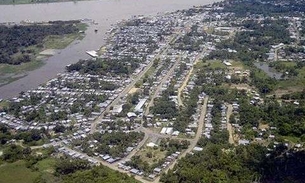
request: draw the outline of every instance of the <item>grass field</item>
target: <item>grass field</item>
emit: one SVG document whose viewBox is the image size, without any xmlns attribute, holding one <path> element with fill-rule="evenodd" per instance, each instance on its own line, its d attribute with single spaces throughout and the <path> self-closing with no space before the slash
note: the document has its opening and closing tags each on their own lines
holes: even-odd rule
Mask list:
<svg viewBox="0 0 305 183">
<path fill-rule="evenodd" d="M 200 63 L 196 64 L 196 67 L 194 68 L 199 68 L 216 69 L 223 69 L 228 68 L 228 69 L 232 68 L 239 69 L 246 69 L 242 62 L 234 61 L 235 60 L 230 60 L 230 63 L 233 65 L 228 67 L 220 60 L 208 60 L 204 62 L 198 62 Z"/>
<path fill-rule="evenodd" d="M 84 34 L 76 33 L 72 34 L 64 35 L 59 35 L 61 36 L 56 35 L 48 36 L 48 37 L 44 39 L 44 49 L 63 49 L 65 48 L 75 40 L 78 39 L 82 39 L 84 36 Z M 84 23 L 80 23 L 75 26 L 81 31 L 85 31 L 87 29 L 88 25 Z"/>
<path fill-rule="evenodd" d="M 39 172 L 34 172 L 30 169 L 26 168 L 25 163 L 25 161 L 17 161 L 17 162 L 6 164 L 2 164 L 0 167 L 0 183 L 33 183 L 35 179 L 39 176 Z"/>
<path fill-rule="evenodd" d="M 0 109 L 2 109 L 4 107 L 8 107 L 9 106 L 9 102 L 7 101 L 1 101 L 0 104 Z M 0 150 L 1 152 L 1 148 Z M 0 154 L 1 154 L 1 153 L 0 152 Z"/>
<path fill-rule="evenodd" d="M 54 167 L 56 160 L 51 158 L 47 158 L 40 161 L 36 164 L 34 165 L 37 170 L 38 171 L 34 171 L 26 167 L 26 165 L 25 161 L 21 160 L 13 163 L 5 163 L 1 165 L 0 166 L 0 183 L 33 183 L 35 179 L 36 179 L 40 176 L 44 177 L 45 180 L 49 180 L 46 182 L 55 182 L 56 178 L 52 174 L 54 171 Z"/>
<path fill-rule="evenodd" d="M 48 159 L 44 159 L 40 161 L 35 165 L 38 169 L 40 172 L 44 172 L 53 173 L 54 172 L 54 168 L 56 161 L 55 159 L 47 158 Z"/>
<path fill-rule="evenodd" d="M 298 75 L 294 77 L 292 77 L 286 80 L 283 80 L 279 81 L 279 83 L 277 89 L 282 90 L 287 90 L 287 89 L 299 91 L 304 89 L 305 87 L 305 67 L 301 68 L 303 69 L 297 69 Z M 289 65 L 287 66 L 292 67 L 296 64 L 292 62 L 283 62 L 283 63 Z"/>
<path fill-rule="evenodd" d="M 44 39 L 44 48 L 47 49 L 63 49 L 65 48 L 77 38 L 78 38 L 78 34 L 71 34 L 69 35 L 59 36 L 55 35 L 49 36 L 48 37 Z"/>
<path fill-rule="evenodd" d="M 165 158 L 166 152 L 167 151 L 161 151 L 160 148 L 156 149 L 148 147 L 146 147 L 142 149 L 135 155 L 140 156 L 141 160 L 145 161 L 146 162 L 150 165 L 151 165 L 158 162 L 160 160 L 164 158 Z M 153 154 L 152 155 L 152 157 L 150 158 L 146 155 L 149 153 Z"/>
<path fill-rule="evenodd" d="M 194 68 L 197 70 L 200 69 L 214 69 L 218 68 L 220 69 L 225 68 L 225 65 L 219 60 L 208 60 L 204 62 L 198 62 L 195 66 Z"/>
</svg>

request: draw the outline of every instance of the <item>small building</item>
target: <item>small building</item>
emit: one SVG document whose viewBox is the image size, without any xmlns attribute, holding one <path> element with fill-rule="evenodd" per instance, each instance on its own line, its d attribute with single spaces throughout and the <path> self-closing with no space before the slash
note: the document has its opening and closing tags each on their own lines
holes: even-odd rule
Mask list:
<svg viewBox="0 0 305 183">
<path fill-rule="evenodd" d="M 114 107 L 112 111 L 113 114 L 118 114 L 122 112 L 123 108 L 123 104 L 119 105 L 114 106 Z"/>
<path fill-rule="evenodd" d="M 165 134 L 167 129 L 166 127 L 163 127 L 160 133 L 163 134 Z"/>
<path fill-rule="evenodd" d="M 169 135 L 171 135 L 173 132 L 173 127 L 169 127 L 167 128 L 165 133 Z"/>
<path fill-rule="evenodd" d="M 132 112 L 128 112 L 127 115 L 128 118 L 133 118 L 138 116 L 136 114 Z"/>
<path fill-rule="evenodd" d="M 160 168 L 155 168 L 153 171 L 154 173 L 159 174 L 161 173 L 162 169 Z"/>
<path fill-rule="evenodd" d="M 232 66 L 232 64 L 231 63 L 227 61 L 223 61 L 223 63 L 227 66 Z"/>
<path fill-rule="evenodd" d="M 199 147 L 195 146 L 197 147 L 194 147 L 193 151 L 197 151 L 198 152 L 203 151 L 203 148 Z"/>
<path fill-rule="evenodd" d="M 147 100 L 148 99 L 140 99 L 138 104 L 136 106 L 134 110 L 134 112 L 143 112 L 143 109 L 142 108 L 145 103 Z"/>
<path fill-rule="evenodd" d="M 248 140 L 242 139 L 238 141 L 238 144 L 241 145 L 246 145 L 250 144 L 250 141 Z"/>
<path fill-rule="evenodd" d="M 137 175 L 139 172 L 140 171 L 136 169 L 132 169 L 131 168 L 130 173 Z"/>
<path fill-rule="evenodd" d="M 178 131 L 174 131 L 172 134 L 172 136 L 177 136 L 181 133 Z"/>
<path fill-rule="evenodd" d="M 149 147 L 153 147 L 158 146 L 158 145 L 152 142 L 149 143 L 145 146 Z"/>
</svg>

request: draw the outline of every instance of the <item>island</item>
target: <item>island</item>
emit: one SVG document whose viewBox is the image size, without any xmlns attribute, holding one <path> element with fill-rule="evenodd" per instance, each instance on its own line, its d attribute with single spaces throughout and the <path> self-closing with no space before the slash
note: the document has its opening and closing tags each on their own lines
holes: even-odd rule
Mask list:
<svg viewBox="0 0 305 183">
<path fill-rule="evenodd" d="M 78 20 L 74 21 L 61 21 L 39 22 L 24 21 L 19 24 L 13 23 L 5 23 L 0 26 L 0 36 L 1 40 L 0 47 L 0 86 L 4 85 L 25 76 L 30 71 L 42 66 L 47 58 L 59 52 L 75 40 L 83 38 L 87 25 Z"/>
</svg>

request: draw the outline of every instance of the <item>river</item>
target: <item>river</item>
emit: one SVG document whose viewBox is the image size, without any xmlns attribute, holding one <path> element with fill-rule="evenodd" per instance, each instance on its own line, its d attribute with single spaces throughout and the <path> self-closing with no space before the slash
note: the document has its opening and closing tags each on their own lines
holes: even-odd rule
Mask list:
<svg viewBox="0 0 305 183">
<path fill-rule="evenodd" d="M 219 1 L 220 0 L 100 0 L 96 1 L 89 1 L 67 2 L 57 3 L 37 4 L 15 5 L 0 5 L 0 22 L 19 22 L 24 20 L 37 21 L 66 20 L 84 19 L 86 18 L 91 19 L 99 24 L 91 26 L 87 29 L 85 38 L 80 41 L 75 41 L 66 48 L 62 50 L 57 54 L 46 60 L 46 64 L 38 69 L 35 70 L 28 73 L 28 75 L 16 81 L 0 87 L 0 98 L 6 99 L 16 96 L 22 91 L 26 91 L 30 89 L 37 88 L 40 84 L 44 83 L 50 79 L 55 77 L 59 73 L 64 72 L 66 65 L 77 62 L 80 59 L 84 59 L 89 58 L 84 51 L 91 50 L 96 50 L 105 44 L 104 40 L 106 31 L 111 28 L 111 25 L 123 19 L 128 19 L 135 15 L 156 15 L 157 13 L 161 13 L 189 8 L 193 6 L 204 5 Z M 94 29 L 100 30 L 95 34 Z"/>
</svg>

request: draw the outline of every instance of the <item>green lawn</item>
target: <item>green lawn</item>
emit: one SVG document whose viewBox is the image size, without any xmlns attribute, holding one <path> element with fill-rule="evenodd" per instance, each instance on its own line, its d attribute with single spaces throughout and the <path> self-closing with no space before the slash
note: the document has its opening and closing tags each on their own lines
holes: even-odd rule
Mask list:
<svg viewBox="0 0 305 183">
<path fill-rule="evenodd" d="M 217 60 L 213 61 L 209 61 L 206 63 L 211 64 L 207 67 L 214 69 L 223 69 L 227 67 L 221 62 L 223 61 Z"/>
<path fill-rule="evenodd" d="M 56 35 L 48 36 L 48 37 L 44 39 L 44 48 L 47 49 L 64 49 L 66 47 L 76 39 L 80 35 L 76 34 L 71 34 L 69 35 L 58 36 Z"/>
<path fill-rule="evenodd" d="M 1 102 L 0 103 L 0 109 L 2 109 L 4 107 L 8 107 L 9 106 L 9 102 L 5 100 Z M 1 148 L 0 150 L 1 152 Z M 1 154 L 1 153 L 0 152 L 0 154 Z"/>
<path fill-rule="evenodd" d="M 280 89 L 295 88 L 301 90 L 304 88 L 305 88 L 305 67 L 301 68 L 303 69 L 297 69 L 298 73 L 299 74 L 295 77 L 290 78 L 286 80 L 279 81 L 278 88 Z M 291 65 L 294 63 L 286 63 Z"/>
<path fill-rule="evenodd" d="M 281 63 L 288 67 L 292 67 L 296 66 L 296 62 L 286 61 L 282 62 Z"/>
<path fill-rule="evenodd" d="M 44 159 L 38 162 L 35 166 L 36 167 L 37 167 L 40 172 L 45 172 L 52 173 L 54 172 L 54 168 L 56 161 L 57 160 L 50 158 L 46 158 L 48 159 Z"/>
<path fill-rule="evenodd" d="M 300 138 L 291 136 L 283 136 L 284 139 L 294 143 L 300 143 L 301 142 Z"/>
<path fill-rule="evenodd" d="M 34 167 L 37 168 L 37 171 L 33 171 L 30 169 L 26 167 L 26 165 L 25 161 L 21 160 L 13 163 L 8 163 L 0 164 L 0 183 L 33 183 L 35 179 L 36 179 L 40 176 L 42 176 L 44 180 L 48 180 L 47 182 L 54 183 L 58 179 L 51 174 L 54 172 L 54 166 L 56 162 L 56 160 L 52 158 L 48 158 L 40 161 L 35 164 Z"/>
<path fill-rule="evenodd" d="M 16 161 L 18 162 L 5 164 L 0 165 L 0 183 L 33 183 L 35 179 L 39 176 L 39 172 L 34 172 L 30 169 L 26 168 L 25 163 L 25 161 Z"/>
<path fill-rule="evenodd" d="M 165 158 L 166 152 L 167 151 L 161 151 L 160 148 L 154 149 L 155 148 L 146 147 L 142 149 L 135 155 L 141 156 L 140 157 L 141 159 L 146 162 L 150 165 L 151 165 L 158 162 L 160 160 L 164 158 Z M 151 158 L 147 156 L 147 153 L 151 153 L 152 155 L 152 157 Z"/>
<path fill-rule="evenodd" d="M 225 69 L 226 67 L 222 62 L 221 60 L 208 60 L 204 62 L 200 62 L 196 64 L 195 69 Z"/>
</svg>

